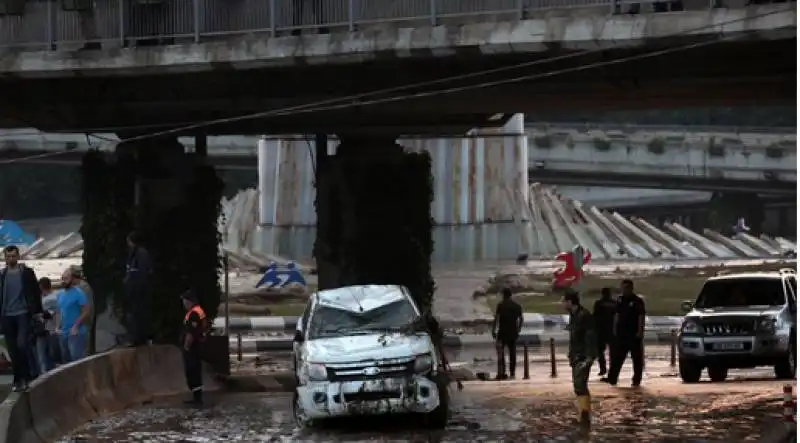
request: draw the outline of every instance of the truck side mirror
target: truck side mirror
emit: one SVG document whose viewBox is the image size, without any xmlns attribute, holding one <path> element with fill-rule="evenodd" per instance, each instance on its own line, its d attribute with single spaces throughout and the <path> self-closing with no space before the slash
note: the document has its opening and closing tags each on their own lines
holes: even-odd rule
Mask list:
<svg viewBox="0 0 800 443">
<path fill-rule="evenodd" d="M 694 304 L 692 301 L 684 301 L 682 302 L 681 303 L 681 309 L 682 311 L 687 313 L 693 310 Z"/>
<path fill-rule="evenodd" d="M 295 335 L 294 336 L 293 341 L 298 343 L 302 343 L 304 340 L 303 332 L 301 331 L 295 331 Z"/>
</svg>

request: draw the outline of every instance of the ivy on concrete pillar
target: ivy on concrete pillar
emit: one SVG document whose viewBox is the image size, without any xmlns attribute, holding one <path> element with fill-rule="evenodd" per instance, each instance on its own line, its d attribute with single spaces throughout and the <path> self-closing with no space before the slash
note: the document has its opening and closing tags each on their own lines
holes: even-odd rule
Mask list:
<svg viewBox="0 0 800 443">
<path fill-rule="evenodd" d="M 184 147 L 173 138 L 152 138 L 119 145 L 117 149 L 118 164 L 124 164 L 125 179 L 120 181 L 116 192 L 127 197 L 111 199 L 103 194 L 105 190 L 97 189 L 101 182 L 86 175 L 98 167 L 84 168 L 84 183 L 95 183 L 85 187 L 86 202 L 82 232 L 86 241 L 98 241 L 107 212 L 125 214 L 124 222 L 120 221 L 114 228 L 114 235 L 108 245 L 102 248 L 91 248 L 84 256 L 84 266 L 95 275 L 89 282 L 96 286 L 94 280 L 101 278 L 103 287 L 119 287 L 125 266 L 125 236 L 134 228 L 139 232 L 153 260 L 152 290 L 150 304 L 152 308 L 152 330 L 157 341 L 172 342 L 177 339 L 183 317 L 179 294 L 189 288 L 196 289 L 202 306 L 212 319 L 216 314 L 220 299 L 219 276 L 220 268 L 218 220 L 221 211 L 220 202 L 223 186 L 213 167 L 205 163 L 203 156 L 192 156 L 184 153 Z M 124 303 L 119 303 L 123 311 L 129 311 L 132 307 Z M 112 201 L 100 212 L 101 202 Z M 113 267 L 114 271 L 103 277 Z"/>
<path fill-rule="evenodd" d="M 433 182 L 430 157 L 427 153 L 407 153 L 390 138 L 365 138 L 344 135 L 335 155 L 318 164 L 316 209 L 318 222 L 317 237 L 314 250 L 321 289 L 360 284 L 398 284 L 406 286 L 423 309 L 430 309 L 434 288 L 431 272 L 431 257 L 433 250 L 431 207 L 433 196 Z"/>
<path fill-rule="evenodd" d="M 121 156 L 113 161 L 100 151 L 90 151 L 84 155 L 81 170 L 82 225 L 80 231 L 84 242 L 83 253 L 83 271 L 86 279 L 93 288 L 94 296 L 94 311 L 96 315 L 106 310 L 107 305 L 111 304 L 124 314 L 123 305 L 125 301 L 123 283 L 125 268 L 125 259 L 126 237 L 133 227 L 133 186 L 135 179 L 135 165 L 131 157 Z M 89 351 L 94 352 L 95 338 L 93 333 L 90 337 Z"/>
</svg>

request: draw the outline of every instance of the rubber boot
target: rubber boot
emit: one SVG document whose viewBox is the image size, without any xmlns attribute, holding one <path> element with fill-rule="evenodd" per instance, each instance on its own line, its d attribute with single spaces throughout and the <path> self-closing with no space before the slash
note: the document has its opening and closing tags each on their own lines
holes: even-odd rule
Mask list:
<svg viewBox="0 0 800 443">
<path fill-rule="evenodd" d="M 192 397 L 184 402 L 184 404 L 191 406 L 199 407 L 203 405 L 203 390 L 200 389 L 192 391 Z"/>
<path fill-rule="evenodd" d="M 591 401 L 590 396 L 586 395 L 586 396 L 578 396 L 579 416 L 579 424 L 580 432 L 582 436 L 588 436 L 590 432 L 591 428 Z"/>
</svg>

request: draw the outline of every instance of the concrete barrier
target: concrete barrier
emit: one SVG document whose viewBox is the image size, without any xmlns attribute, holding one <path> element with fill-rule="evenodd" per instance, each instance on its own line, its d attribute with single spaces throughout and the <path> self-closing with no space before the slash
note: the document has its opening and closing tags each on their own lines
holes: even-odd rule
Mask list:
<svg viewBox="0 0 800 443">
<path fill-rule="evenodd" d="M 232 338 L 229 349 L 231 355 L 258 354 L 293 350 L 293 341 L 291 337 L 256 338 L 244 337 L 240 341 Z M 490 334 L 465 334 L 463 335 L 444 335 L 442 345 L 448 349 L 465 349 L 479 347 L 492 347 L 496 344 Z M 517 341 L 518 345 L 538 346 L 547 345 L 552 338 L 557 345 L 566 345 L 569 341 L 569 331 L 561 330 L 534 332 L 529 332 L 523 329 Z M 656 327 L 645 331 L 644 341 L 648 344 L 669 344 L 672 340 L 672 330 L 677 327 Z"/>
<path fill-rule="evenodd" d="M 254 331 L 278 333 L 289 335 L 293 335 L 299 318 L 294 316 L 264 316 L 260 317 L 230 317 L 229 329 L 233 340 L 233 334 L 240 334 Z M 569 315 L 529 313 L 523 313 L 523 327 L 529 329 L 564 329 L 568 323 Z M 455 329 L 471 327 L 491 327 L 493 319 L 465 322 L 454 322 L 442 321 L 440 326 L 446 329 Z M 652 321 L 656 324 L 680 325 L 682 317 L 648 317 L 648 321 Z M 217 317 L 214 322 L 213 328 L 220 331 L 225 329 L 225 317 Z"/>
<path fill-rule="evenodd" d="M 184 379 L 181 352 L 176 346 L 157 346 L 113 350 L 62 366 L 38 378 L 26 393 L 12 393 L 0 406 L 0 443 L 42 443 L 51 441 L 95 418 L 109 414 L 159 398 L 188 393 Z M 208 390 L 218 389 L 217 383 L 207 370 L 205 384 Z"/>
</svg>

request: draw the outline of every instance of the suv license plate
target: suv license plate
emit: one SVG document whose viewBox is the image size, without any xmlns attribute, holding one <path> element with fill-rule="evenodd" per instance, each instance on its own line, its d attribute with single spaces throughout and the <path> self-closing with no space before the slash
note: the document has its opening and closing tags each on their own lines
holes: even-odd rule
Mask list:
<svg viewBox="0 0 800 443">
<path fill-rule="evenodd" d="M 742 343 L 716 343 L 713 345 L 713 349 L 722 351 L 729 350 L 743 350 L 744 348 L 744 344 Z"/>
</svg>

